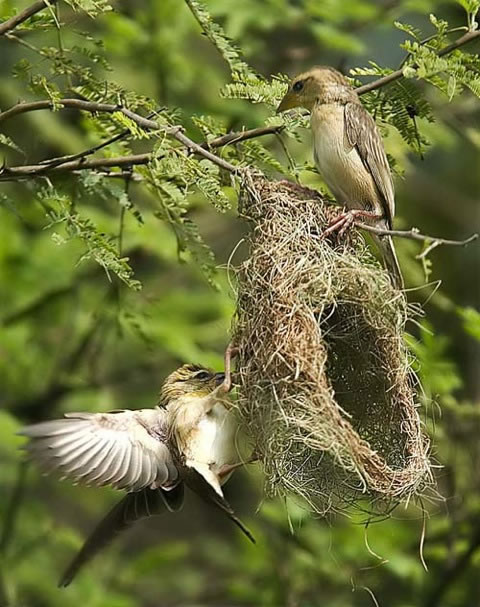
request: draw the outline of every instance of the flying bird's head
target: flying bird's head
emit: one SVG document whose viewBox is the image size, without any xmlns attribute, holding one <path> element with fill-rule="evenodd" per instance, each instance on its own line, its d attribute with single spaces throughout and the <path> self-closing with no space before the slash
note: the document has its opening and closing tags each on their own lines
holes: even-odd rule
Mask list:
<svg viewBox="0 0 480 607">
<path fill-rule="evenodd" d="M 277 109 L 277 113 L 298 107 L 302 107 L 311 111 L 316 104 L 330 103 L 346 103 L 350 101 L 354 101 L 358 99 L 357 95 L 346 78 L 339 72 L 331 67 L 323 66 L 317 66 L 308 71 L 301 74 L 294 78 L 287 92 L 283 98 Z"/>
<path fill-rule="evenodd" d="M 160 396 L 160 404 L 165 405 L 172 401 L 180 398 L 186 396 L 202 397 L 207 396 L 216 388 L 223 383 L 225 377 L 224 373 L 216 373 L 210 369 L 191 364 L 185 364 L 169 375 L 162 386 Z"/>
</svg>

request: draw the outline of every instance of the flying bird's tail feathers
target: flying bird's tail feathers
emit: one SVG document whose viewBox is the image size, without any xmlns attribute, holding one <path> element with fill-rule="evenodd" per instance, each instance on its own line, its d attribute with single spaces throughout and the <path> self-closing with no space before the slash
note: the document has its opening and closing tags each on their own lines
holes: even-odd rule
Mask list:
<svg viewBox="0 0 480 607">
<path fill-rule="evenodd" d="M 183 504 L 184 488 L 182 482 L 170 491 L 146 489 L 138 492 L 128 494 L 108 512 L 106 516 L 100 521 L 64 573 L 58 585 L 60 587 L 65 587 L 69 585 L 82 567 L 113 540 L 118 534 L 131 526 L 138 520 L 152 516 L 161 514 L 166 511 L 174 512 L 179 510 Z"/>
<path fill-rule="evenodd" d="M 402 273 L 391 236 L 380 236 L 372 235 L 380 250 L 381 251 L 384 264 L 389 273 L 394 287 L 400 290 L 404 289 L 404 283 Z"/>
<path fill-rule="evenodd" d="M 212 486 L 193 468 L 189 468 L 184 477 L 185 484 L 208 504 L 212 505 L 223 512 L 247 537 L 254 545 L 257 542 L 250 531 L 236 515 L 230 504 L 214 490 Z"/>
</svg>

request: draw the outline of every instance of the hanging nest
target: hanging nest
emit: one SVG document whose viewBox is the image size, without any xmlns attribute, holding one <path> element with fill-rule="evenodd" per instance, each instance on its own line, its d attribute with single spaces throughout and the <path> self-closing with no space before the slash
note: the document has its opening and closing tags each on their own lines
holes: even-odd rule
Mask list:
<svg viewBox="0 0 480 607">
<path fill-rule="evenodd" d="M 381 502 L 405 499 L 420 492 L 429 480 L 428 441 L 423 433 L 416 402 L 416 383 L 403 337 L 408 310 L 405 297 L 393 288 L 387 273 L 371 255 L 361 235 L 354 229 L 341 238 L 335 235 L 323 240 L 321 235 L 332 218 L 338 215 L 338 208 L 325 202 L 317 192 L 286 182 L 272 182 L 250 175 L 245 179 L 241 199 L 241 212 L 251 223 L 248 257 L 239 269 L 237 310 L 233 341 L 238 348 L 239 411 L 266 473 L 266 495 L 294 493 L 305 498 L 316 511 L 323 514 L 332 509 L 341 510 L 360 499 Z"/>
</svg>

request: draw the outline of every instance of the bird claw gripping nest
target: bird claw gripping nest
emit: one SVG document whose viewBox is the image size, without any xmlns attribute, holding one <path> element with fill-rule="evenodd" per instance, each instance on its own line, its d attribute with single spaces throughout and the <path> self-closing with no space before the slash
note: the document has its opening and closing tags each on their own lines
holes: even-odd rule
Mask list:
<svg viewBox="0 0 480 607">
<path fill-rule="evenodd" d="M 317 192 L 286 182 L 270 182 L 259 176 L 245 178 L 241 200 L 242 214 L 251 222 L 248 257 L 239 268 L 237 309 L 233 341 L 238 348 L 239 406 L 246 427 L 254 442 L 254 448 L 265 468 L 267 495 L 292 492 L 305 498 L 317 512 L 325 513 L 331 509 L 340 510 L 362 498 L 383 503 L 390 499 L 404 499 L 421 492 L 429 481 L 428 441 L 424 435 L 416 404 L 415 382 L 403 336 L 407 315 L 407 304 L 404 296 L 393 288 L 386 272 L 371 256 L 361 236 L 354 229 L 341 238 L 335 233 L 322 237 L 326 227 L 338 211 L 337 207 L 326 203 Z"/>
</svg>

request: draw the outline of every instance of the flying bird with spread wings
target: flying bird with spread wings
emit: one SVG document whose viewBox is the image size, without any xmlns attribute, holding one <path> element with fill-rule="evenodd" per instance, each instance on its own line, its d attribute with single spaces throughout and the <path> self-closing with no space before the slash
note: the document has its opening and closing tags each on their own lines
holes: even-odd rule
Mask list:
<svg viewBox="0 0 480 607">
<path fill-rule="evenodd" d="M 236 446 L 237 422 L 228 393 L 231 387 L 229 360 L 226 356 L 226 373 L 216 373 L 211 370 L 190 364 L 184 365 L 168 376 L 161 389 L 159 405 L 152 409 L 126 410 L 110 413 L 69 413 L 62 419 L 44 422 L 25 427 L 19 432 L 30 439 L 25 447 L 29 456 L 47 473 L 54 472 L 77 483 L 98 486 L 109 486 L 127 491 L 127 495 L 113 508 L 97 526 L 68 567 L 60 581 L 59 586 L 69 585 L 81 567 L 91 559 L 121 531 L 140 519 L 166 511 L 176 512 L 183 506 L 184 484 L 227 516 L 254 542 L 252 535 L 239 519 L 223 496 L 222 487 L 236 468 L 242 465 Z"/>
<path fill-rule="evenodd" d="M 276 112 L 281 112 L 297 107 L 303 107 L 310 111 L 314 148 L 314 160 L 320 174 L 339 204 L 344 205 L 348 210 L 326 232 L 336 229 L 345 230 L 359 216 L 373 222 L 376 227 L 391 230 L 395 211 L 395 202 L 392 178 L 381 136 L 374 120 L 361 103 L 357 94 L 346 78 L 340 72 L 330 67 L 318 66 L 294 78 Z M 394 285 L 399 289 L 403 288 L 403 279 L 391 236 L 387 235 L 382 236 L 372 235 L 380 250 Z"/>
</svg>

